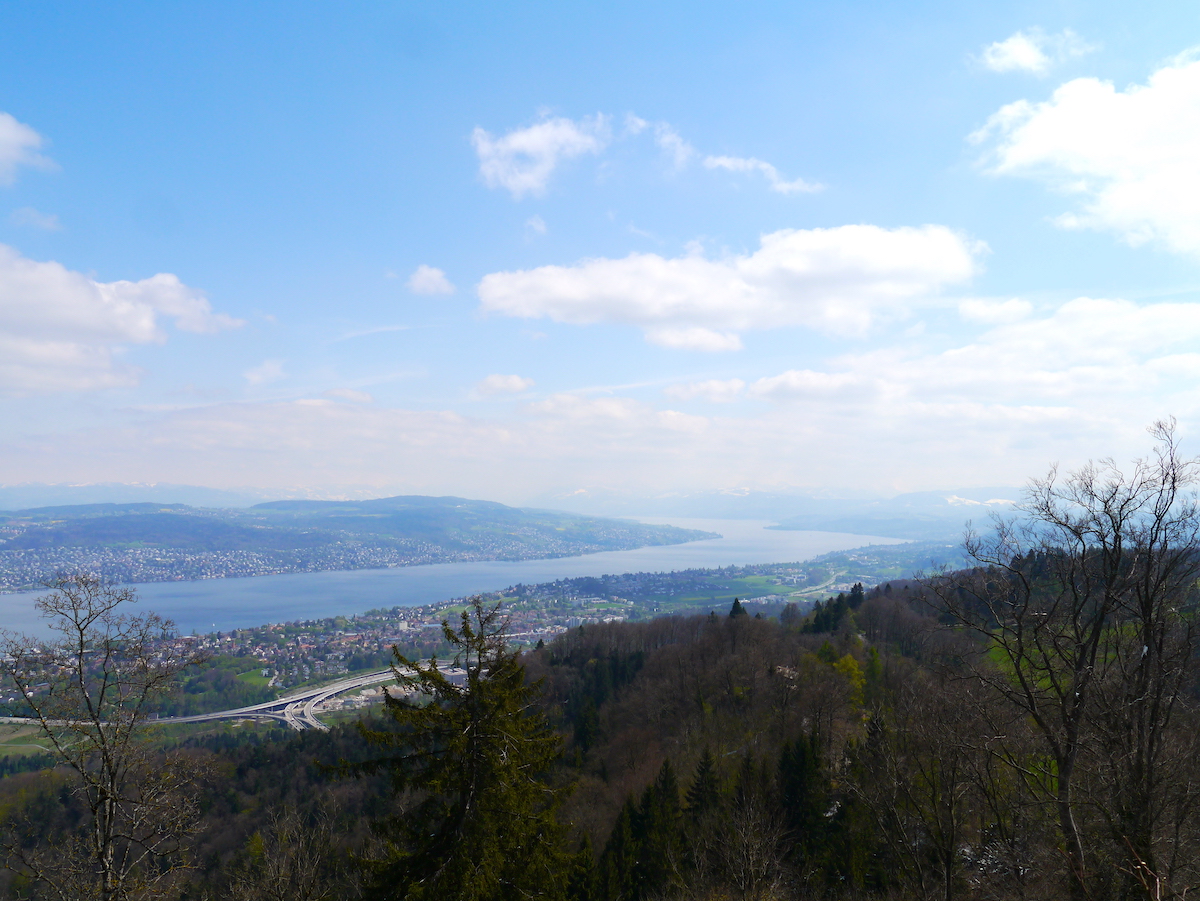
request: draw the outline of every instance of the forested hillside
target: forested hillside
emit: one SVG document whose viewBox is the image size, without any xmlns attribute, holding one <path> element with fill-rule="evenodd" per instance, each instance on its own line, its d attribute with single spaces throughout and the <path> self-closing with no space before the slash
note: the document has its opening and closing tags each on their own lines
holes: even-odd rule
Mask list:
<svg viewBox="0 0 1200 901">
<path fill-rule="evenodd" d="M 778 621 L 728 613 L 587 626 L 521 658 L 531 684 L 542 683 L 540 706 L 564 743 L 550 783 L 574 786 L 557 813 L 570 832 L 561 865 L 570 871 L 570 897 L 586 901 L 633 898 L 1057 897 L 1064 887 L 1054 813 L 997 752 L 996 726 L 1004 722 L 1006 754 L 1021 746 L 1037 760 L 1036 737 L 997 697 L 966 678 L 965 664 L 986 650 L 939 623 L 933 595 L 917 583 L 891 583 L 829 603 L 838 619 Z M 353 724 L 326 733 L 240 730 L 173 742 L 174 751 L 204 763 L 205 777 L 193 870 L 180 888 L 186 898 L 263 897 L 262 880 L 283 880 L 303 897 L 355 897 L 363 872 L 351 862 L 379 844 L 367 824 L 382 821 L 409 803 L 389 792 L 387 775 L 347 777 L 338 766 L 378 755 Z M 45 771 L 0 780 L 0 809 L 11 816 L 21 809 L 37 827 L 27 841 L 58 842 L 83 815 L 65 772 Z M 1079 811 L 1093 866 L 1108 874 L 1104 897 L 1125 896 L 1137 886 L 1122 869 L 1107 811 L 1098 803 L 1107 775 L 1097 767 L 1079 787 L 1087 802 Z M 1194 816 L 1181 809 L 1171 826 L 1194 849 Z M 273 876 L 266 857 L 281 857 L 293 861 Z M 1192 870 L 1191 858 L 1173 860 L 1180 876 Z"/>
</svg>

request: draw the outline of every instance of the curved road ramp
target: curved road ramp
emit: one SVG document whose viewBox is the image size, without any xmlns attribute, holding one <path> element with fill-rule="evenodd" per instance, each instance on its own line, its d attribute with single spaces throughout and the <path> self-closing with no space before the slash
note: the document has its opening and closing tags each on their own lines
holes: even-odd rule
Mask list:
<svg viewBox="0 0 1200 901">
<path fill-rule="evenodd" d="M 329 727 L 318 718 L 317 714 L 324 711 L 327 702 L 341 694 L 394 680 L 396 674 L 389 668 L 339 680 L 321 687 L 307 689 L 272 701 L 235 709 L 206 714 L 182 717 L 163 717 L 153 721 L 158 724 L 181 724 L 233 719 L 263 718 L 280 720 L 297 731 L 313 728 L 326 731 Z M 466 680 L 465 671 L 455 667 L 438 667 L 450 681 L 460 684 Z"/>
<path fill-rule="evenodd" d="M 264 703 L 229 710 L 190 716 L 162 717 L 149 721 L 159 725 L 197 723 L 236 719 L 278 719 L 297 731 L 308 729 L 328 730 L 328 726 L 318 718 L 318 714 L 329 711 L 325 704 L 339 695 L 395 680 L 395 674 L 391 667 L 342 679 L 317 688 L 310 688 Z M 456 684 L 464 684 L 467 674 L 460 668 L 444 666 L 439 668 L 448 679 Z M 3 722 L 32 723 L 36 720 L 4 716 Z"/>
</svg>

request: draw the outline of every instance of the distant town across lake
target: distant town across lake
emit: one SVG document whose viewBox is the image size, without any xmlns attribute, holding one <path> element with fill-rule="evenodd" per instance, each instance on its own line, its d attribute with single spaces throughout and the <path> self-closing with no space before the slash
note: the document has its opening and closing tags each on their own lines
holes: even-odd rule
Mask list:
<svg viewBox="0 0 1200 901">
<path fill-rule="evenodd" d="M 143 608 L 172 619 L 183 633 L 203 633 L 282 622 L 360 613 L 370 609 L 422 605 L 523 583 L 530 584 L 577 577 L 632 572 L 665 572 L 699 568 L 805 560 L 826 553 L 869 545 L 903 543 L 901 539 L 833 532 L 772 530 L 770 521 L 638 517 L 643 523 L 672 525 L 718 533 L 723 537 L 681 544 L 540 560 L 471 562 L 192 581 L 143 583 L 135 586 Z M 8 629 L 31 632 L 43 630 L 32 605 L 42 591 L 0 595 L 0 619 Z"/>
</svg>

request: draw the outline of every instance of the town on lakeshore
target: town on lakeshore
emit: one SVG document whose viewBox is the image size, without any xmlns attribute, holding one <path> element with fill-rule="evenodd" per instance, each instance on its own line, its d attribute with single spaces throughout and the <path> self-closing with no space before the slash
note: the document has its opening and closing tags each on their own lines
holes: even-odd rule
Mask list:
<svg viewBox="0 0 1200 901">
<path fill-rule="evenodd" d="M 910 577 L 914 571 L 935 568 L 958 558 L 959 550 L 950 542 L 921 542 L 898 545 L 881 545 L 823 555 L 808 561 L 657 573 L 634 573 L 565 579 L 533 585 L 517 585 L 482 595 L 487 604 L 500 603 L 508 622 L 508 640 L 519 646 L 533 646 L 581 626 L 605 622 L 646 620 L 665 615 L 726 611 L 737 596 L 751 615 L 779 616 L 790 603 L 802 614 L 817 600 L 849 591 L 855 583 L 873 585 L 883 581 Z M 470 599 L 457 598 L 423 606 L 374 609 L 355 615 L 302 620 L 196 635 L 163 636 L 162 645 L 186 645 L 206 651 L 229 675 L 234 692 L 201 682 L 203 690 L 185 691 L 163 708 L 165 714 L 192 715 L 269 699 L 290 690 L 389 666 L 393 646 L 412 659 L 425 659 L 447 651 L 441 623 L 466 607 Z M 17 697 L 9 692 L 0 695 L 0 715 L 18 714 Z"/>
</svg>

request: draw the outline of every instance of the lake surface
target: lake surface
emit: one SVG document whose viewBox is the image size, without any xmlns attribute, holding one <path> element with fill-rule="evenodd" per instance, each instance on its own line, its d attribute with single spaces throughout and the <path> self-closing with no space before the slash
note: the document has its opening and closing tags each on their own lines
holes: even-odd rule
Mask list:
<svg viewBox="0 0 1200 901">
<path fill-rule="evenodd" d="M 374 608 L 418 606 L 481 592 L 499 590 L 518 583 L 533 584 L 559 579 L 631 572 L 665 572 L 733 565 L 801 561 L 826 553 L 869 545 L 904 543 L 899 539 L 829 532 L 768 530 L 771 521 L 663 518 L 639 517 L 639 521 L 716 532 L 723 537 L 677 545 L 531 561 L 452 563 L 385 569 L 290 574 L 247 578 L 137 584 L 136 590 L 142 601 L 139 606 L 173 620 L 184 634 L 251 627 L 269 623 L 355 614 Z M 0 626 L 29 633 L 43 631 L 32 603 L 44 591 L 0 595 Z"/>
</svg>

